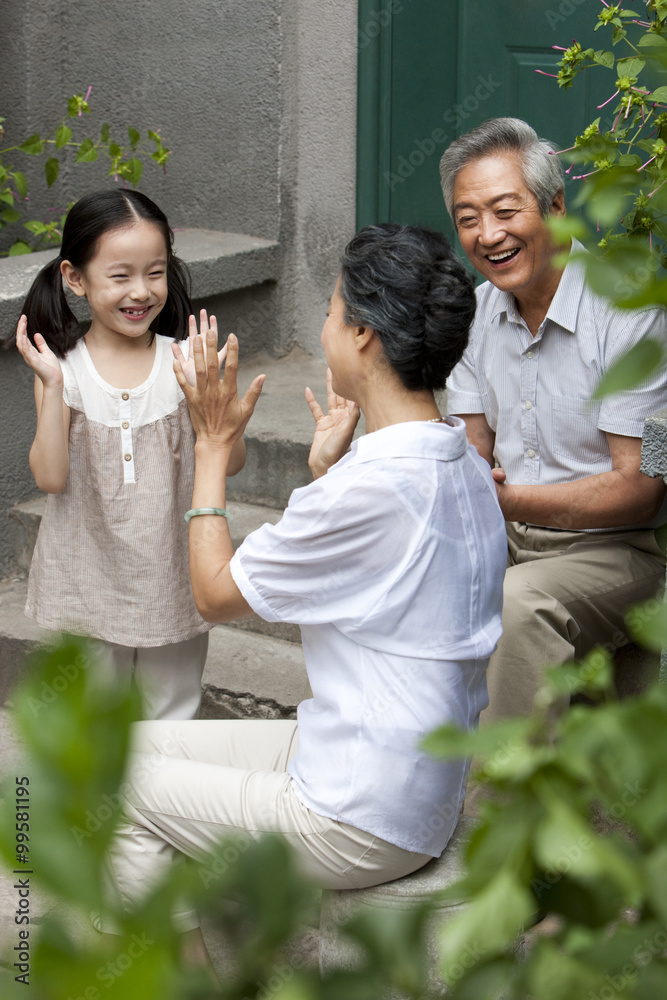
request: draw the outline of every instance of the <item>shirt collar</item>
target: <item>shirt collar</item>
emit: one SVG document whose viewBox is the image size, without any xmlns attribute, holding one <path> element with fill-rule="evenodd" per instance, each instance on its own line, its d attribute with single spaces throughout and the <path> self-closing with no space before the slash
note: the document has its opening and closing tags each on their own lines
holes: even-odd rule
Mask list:
<svg viewBox="0 0 667 1000">
<path fill-rule="evenodd" d="M 464 420 L 456 417 L 447 417 L 453 423 L 434 423 L 426 421 L 414 421 L 395 424 L 364 435 L 354 441 L 347 457 L 351 462 L 360 463 L 387 458 L 423 458 L 444 461 L 452 461 L 461 457 L 466 451 L 468 445 Z"/>
<path fill-rule="evenodd" d="M 570 259 L 563 272 L 558 287 L 547 312 L 546 319 L 555 323 L 568 332 L 576 334 L 579 305 L 584 288 L 585 276 L 585 267 L 581 261 Z M 585 252 L 584 246 L 577 240 L 573 238 L 570 254 Z"/>
<path fill-rule="evenodd" d="M 579 306 L 585 282 L 585 268 L 580 260 L 569 260 L 564 270 L 544 320 L 550 320 L 569 332 L 576 333 Z M 497 291 L 490 318 L 494 320 L 504 313 L 510 322 L 522 323 L 514 296 L 509 292 Z M 585 251 L 585 247 L 573 237 L 570 254 Z"/>
</svg>

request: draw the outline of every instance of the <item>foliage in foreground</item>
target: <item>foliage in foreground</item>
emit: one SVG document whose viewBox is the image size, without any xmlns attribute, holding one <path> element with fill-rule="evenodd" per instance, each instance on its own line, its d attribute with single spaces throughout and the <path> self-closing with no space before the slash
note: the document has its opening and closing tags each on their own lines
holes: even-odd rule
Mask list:
<svg viewBox="0 0 667 1000">
<path fill-rule="evenodd" d="M 136 187 L 141 179 L 146 145 L 153 150 L 148 157 L 164 169 L 170 153 L 158 131 L 148 130 L 146 139 L 142 139 L 140 132 L 133 127 L 127 127 L 128 141 L 125 145 L 112 139 L 109 124 L 102 124 L 98 138 L 74 136 L 82 116 L 90 114 L 88 99 L 92 88 L 88 87 L 87 95 L 77 94 L 68 100 L 66 113 L 58 124 L 43 135 L 35 133 L 18 144 L 2 148 L 4 118 L 0 117 L 0 230 L 7 227 L 20 227 L 28 232 L 15 240 L 8 252 L 9 256 L 25 254 L 57 245 L 61 242 L 62 229 L 69 207 L 58 211 L 56 217 L 46 221 L 36 219 L 24 221 L 26 209 L 29 204 L 28 187 L 25 175 L 7 161 L 8 154 L 32 156 L 47 155 L 44 165 L 45 181 L 48 189 L 58 180 L 62 158 L 68 154 L 74 154 L 73 164 L 96 162 L 100 154 L 109 160 L 108 175 Z"/>
<path fill-rule="evenodd" d="M 360 967 L 322 979 L 290 954 L 290 943 L 300 928 L 317 922 L 316 895 L 297 875 L 285 844 L 278 838 L 236 838 L 221 845 L 209 860 L 173 867 L 168 880 L 132 915 L 115 914 L 123 933 L 114 955 L 105 950 L 100 937 L 86 932 L 89 911 L 100 909 L 105 852 L 119 815 L 129 728 L 137 709 L 132 699 L 99 684 L 86 645 L 69 639 L 56 649 L 38 652 L 15 698 L 15 721 L 28 753 L 21 773 L 4 780 L 0 851 L 18 884 L 26 878 L 35 904 L 49 890 L 61 902 L 39 926 L 17 920 L 5 948 L 16 962 L 28 940 L 30 994 L 38 1000 L 121 998 L 125 1000 L 190 1000 L 194 998 L 304 1000 L 377 1000 L 391 987 L 414 999 L 429 996 L 423 930 L 429 907 L 409 912 L 368 912 L 357 916 L 344 931 L 361 949 Z M 667 684 L 623 704 L 613 698 L 608 654 L 598 649 L 582 663 L 553 669 L 537 714 L 470 735 L 447 727 L 428 737 L 431 750 L 440 756 L 478 755 L 487 792 L 479 825 L 468 846 L 465 888 L 471 906 L 443 928 L 441 969 L 455 1000 L 486 1000 L 505 988 L 508 998 L 530 996 L 544 1000 L 652 1000 L 667 993 L 667 769 Z M 213 919 L 235 965 L 219 991 L 212 988 L 203 974 L 183 967 L 168 916 L 174 900 L 186 893 Z M 667 613 L 657 600 L 630 613 L 629 624 L 655 647 L 667 640 Z M 511 950 L 520 930 L 546 914 L 555 918 L 550 935 L 540 935 L 523 962 Z M 3 997 L 24 996 L 21 965 L 4 974 Z M 562 718 L 553 709 L 559 697 L 582 692 L 598 704 L 577 704 Z M 450 894 L 460 900 L 461 885 Z"/>
<path fill-rule="evenodd" d="M 222 844 L 209 859 L 173 867 L 167 881 L 133 915 L 113 914 L 122 932 L 115 954 L 108 953 L 100 936 L 88 931 L 89 913 L 102 909 L 104 857 L 120 811 L 129 728 L 138 711 L 134 699 L 100 683 L 94 661 L 83 639 L 67 639 L 58 647 L 36 653 L 14 698 L 14 722 L 27 754 L 21 772 L 3 780 L 0 822 L 0 853 L 17 886 L 28 880 L 25 906 L 15 890 L 18 911 L 12 939 L 3 942 L 3 960 L 12 970 L 0 974 L 1 994 L 6 1000 L 25 996 L 26 981 L 15 978 L 27 973 L 31 996 L 38 1000 L 121 998 L 125 1000 L 239 1000 L 272 996 L 284 1000 L 375 1000 L 391 983 L 415 997 L 424 995 L 424 967 L 418 937 L 426 912 L 362 915 L 349 924 L 349 932 L 367 955 L 359 971 L 337 973 L 324 980 L 289 954 L 289 944 L 298 930 L 318 922 L 317 895 L 297 874 L 285 843 L 279 837 L 236 837 Z M 216 922 L 217 933 L 234 959 L 234 971 L 216 992 L 203 973 L 183 966 L 169 916 L 174 901 L 186 894 Z M 43 912 L 45 893 L 52 893 L 60 903 L 38 927 L 31 921 L 31 909 Z"/>
<path fill-rule="evenodd" d="M 609 653 L 597 648 L 581 663 L 550 669 L 538 710 L 531 718 L 506 721 L 469 736 L 447 726 L 428 738 L 428 747 L 444 758 L 472 752 L 484 761 L 481 774 L 486 790 L 479 825 L 468 844 L 466 890 L 472 901 L 470 909 L 444 930 L 445 974 L 458 973 L 452 996 L 458 1000 L 494 996 L 493 989 L 509 988 L 508 998 L 527 995 L 544 1000 L 652 1000 L 667 993 L 667 685 L 658 685 L 638 698 L 621 702 L 614 698 Z M 628 623 L 654 647 L 667 641 L 666 605 L 656 600 L 629 612 Z M 518 964 L 507 952 L 520 929 L 534 922 L 536 915 L 552 917 L 550 934 L 537 935 L 527 958 Z M 576 704 L 564 715 L 556 710 L 559 700 L 572 694 L 585 695 L 592 703 Z M 475 964 L 466 959 L 471 953 L 479 957 Z"/>
<path fill-rule="evenodd" d="M 600 32 L 601 45 L 606 41 L 611 48 L 584 48 L 575 39 L 569 47 L 555 46 L 563 52 L 557 77 L 560 88 L 569 88 L 583 71 L 608 75 L 610 97 L 597 108 L 599 114 L 561 155 L 570 163 L 566 172 L 576 180 L 578 189 L 574 204 L 579 213 L 551 223 L 555 238 L 564 242 L 573 234 L 597 252 L 583 256 L 589 284 L 597 292 L 625 309 L 667 304 L 667 18 L 667 0 L 628 0 L 628 6 L 604 1 L 596 16 L 595 30 Z M 667 360 L 666 337 L 640 344 L 607 376 L 605 388 L 615 391 L 632 388 Z"/>
</svg>

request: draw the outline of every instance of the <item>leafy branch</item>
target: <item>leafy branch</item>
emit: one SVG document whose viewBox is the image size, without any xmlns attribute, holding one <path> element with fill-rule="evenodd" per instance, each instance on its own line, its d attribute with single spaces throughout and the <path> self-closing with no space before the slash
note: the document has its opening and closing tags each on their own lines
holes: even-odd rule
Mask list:
<svg viewBox="0 0 667 1000">
<path fill-rule="evenodd" d="M 58 179 L 64 156 L 75 151 L 73 163 L 93 163 L 101 156 L 109 160 L 108 176 L 135 187 L 139 184 L 143 171 L 143 157 L 147 156 L 164 170 L 170 153 L 158 131 L 149 130 L 145 139 L 136 128 L 127 126 L 128 142 L 121 143 L 112 138 L 110 126 L 106 123 L 101 126 L 98 140 L 88 136 L 75 139 L 75 121 L 90 113 L 88 100 L 92 87 L 84 95 L 77 94 L 68 99 L 66 113 L 58 124 L 45 135 L 35 133 L 19 144 L 2 148 L 4 118 L 0 118 L 0 229 L 19 224 L 36 238 L 30 243 L 27 238 L 17 238 L 7 253 L 12 257 L 59 244 L 66 215 L 70 206 L 55 219 L 48 221 L 34 220 L 22 221 L 29 198 L 27 181 L 23 172 L 7 162 L 7 154 L 18 153 L 30 156 L 46 155 L 44 170 L 46 184 L 49 189 Z"/>
<path fill-rule="evenodd" d="M 598 255 L 584 255 L 588 282 L 594 290 L 623 308 L 667 305 L 667 84 L 667 0 L 647 0 L 644 14 L 601 0 L 603 8 L 597 15 L 596 31 L 611 33 L 611 49 L 583 48 L 576 40 L 568 48 L 553 46 L 562 53 L 556 78 L 561 89 L 568 89 L 581 72 L 595 70 L 615 75 L 610 96 L 596 107 L 600 114 L 575 139 L 573 145 L 559 154 L 569 159 L 568 176 L 577 164 L 580 170 L 571 178 L 581 182 L 574 204 L 583 211 L 579 217 L 554 220 L 551 225 L 555 238 L 563 243 L 571 234 L 597 246 Z M 666 360 L 662 343 L 649 359 L 645 345 L 635 348 L 647 356 L 623 360 L 638 361 L 636 385 Z M 613 52 L 619 44 L 627 51 Z"/>
<path fill-rule="evenodd" d="M 450 759 L 473 753 L 483 762 L 476 778 L 483 781 L 487 795 L 481 806 L 481 821 L 468 844 L 466 879 L 446 892 L 453 899 L 466 895 L 471 906 L 447 926 L 443 941 L 443 975 L 451 984 L 452 1000 L 468 1000 L 482 996 L 533 997 L 543 1000 L 614 997 L 637 1000 L 664 996 L 667 989 L 667 818 L 665 812 L 664 732 L 667 721 L 667 685 L 658 685 L 636 699 L 616 701 L 610 655 L 598 646 L 582 663 L 550 668 L 532 718 L 506 720 L 475 733 L 464 733 L 451 724 L 428 737 L 427 747 L 439 757 Z M 657 649 L 667 641 L 665 606 L 656 600 L 630 610 L 626 619 L 630 633 Z M 522 928 L 539 922 L 526 959 L 518 962 L 512 946 Z M 599 704 L 574 704 L 566 715 L 558 712 L 559 702 L 573 693 Z"/>
</svg>

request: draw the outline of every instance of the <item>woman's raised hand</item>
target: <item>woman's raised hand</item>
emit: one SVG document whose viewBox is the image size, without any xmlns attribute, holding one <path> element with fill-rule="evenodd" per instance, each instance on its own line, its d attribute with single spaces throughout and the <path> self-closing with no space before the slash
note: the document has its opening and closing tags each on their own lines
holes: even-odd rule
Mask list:
<svg viewBox="0 0 667 1000">
<path fill-rule="evenodd" d="M 218 331 L 216 317 L 212 315 L 209 320 L 206 309 L 200 309 L 200 332 L 197 331 L 197 321 L 195 315 L 190 315 L 188 327 L 188 357 L 186 361 L 180 346 L 177 342 L 172 344 L 172 351 L 175 357 L 180 363 L 188 383 L 192 386 L 196 385 L 194 358 L 194 345 L 196 338 L 201 341 L 204 351 L 204 358 L 206 358 L 206 336 L 209 330 L 214 331 L 216 348 L 218 340 Z M 226 344 L 218 353 L 220 364 L 224 361 L 227 351 Z"/>
<path fill-rule="evenodd" d="M 240 400 L 237 390 L 238 352 L 238 341 L 234 334 L 230 334 L 223 349 L 217 353 L 217 330 L 207 325 L 205 336 L 195 336 L 191 343 L 194 372 L 194 383 L 190 382 L 184 371 L 182 353 L 175 350 L 174 370 L 178 382 L 185 396 L 198 442 L 205 441 L 221 445 L 231 445 L 242 436 L 261 393 L 266 375 L 258 375 Z M 226 356 L 224 375 L 220 380 L 220 366 Z"/>
<path fill-rule="evenodd" d="M 27 317 L 23 314 L 19 320 L 16 333 L 16 340 L 17 348 L 28 365 L 33 370 L 44 386 L 61 390 L 63 386 L 63 374 L 58 358 L 48 346 L 40 333 L 34 333 L 35 347 L 30 341 L 27 334 Z"/>
<path fill-rule="evenodd" d="M 333 391 L 331 370 L 327 368 L 327 414 L 325 414 L 309 386 L 305 391 L 305 396 L 316 423 L 314 435 L 309 456 L 308 464 L 315 479 L 325 474 L 329 468 L 343 457 L 350 445 L 361 413 L 357 404 L 338 395 Z"/>
</svg>

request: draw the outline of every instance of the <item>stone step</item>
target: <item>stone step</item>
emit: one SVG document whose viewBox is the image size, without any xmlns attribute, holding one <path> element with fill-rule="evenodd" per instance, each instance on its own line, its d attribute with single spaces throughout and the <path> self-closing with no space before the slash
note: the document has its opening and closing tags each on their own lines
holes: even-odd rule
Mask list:
<svg viewBox="0 0 667 1000">
<path fill-rule="evenodd" d="M 13 535 L 13 546 L 17 568 L 23 573 L 29 570 L 31 559 L 39 528 L 46 504 L 46 495 L 42 495 L 17 505 L 10 512 Z M 282 510 L 261 505 L 231 501 L 227 505 L 229 525 L 233 543 L 235 548 L 239 546 L 246 536 L 266 522 L 276 524 L 282 515 Z"/>
<path fill-rule="evenodd" d="M 262 373 L 267 374 L 263 390 L 245 434 L 247 456 L 244 470 L 228 481 L 228 494 L 231 499 L 284 509 L 293 490 L 310 482 L 311 478 L 307 463 L 314 423 L 304 395 L 305 386 L 310 385 L 319 400 L 325 402 L 326 362 L 295 348 L 286 358 L 278 359 L 259 354 L 239 366 L 239 392 L 243 392 L 255 376 Z"/>
<path fill-rule="evenodd" d="M 311 696 L 301 645 L 277 638 L 220 625 L 214 627 L 210 634 L 209 649 L 203 679 L 202 718 L 296 718 L 296 708 L 300 701 Z"/>
<path fill-rule="evenodd" d="M 12 539 L 15 561 L 21 576 L 28 573 L 37 534 L 46 503 L 46 495 L 40 495 L 39 497 L 15 506 L 10 512 L 10 523 L 12 527 Z M 230 501 L 227 505 L 230 529 L 234 546 L 238 547 L 248 534 L 267 522 L 274 524 L 282 517 L 282 510 L 253 504 L 247 504 Z M 300 632 L 297 625 L 267 622 L 260 618 L 255 613 L 245 618 L 229 624 L 229 627 L 256 632 L 300 644 Z"/>
<path fill-rule="evenodd" d="M 209 650 L 203 680 L 203 718 L 230 717 L 295 718 L 296 705 L 310 693 L 300 644 L 273 637 L 218 624 L 211 631 Z M 39 627 L 23 614 L 27 585 L 25 578 L 0 581 L 0 704 L 4 703 L 19 677 L 27 655 L 41 643 L 49 643 L 53 638 L 53 633 Z"/>
</svg>

